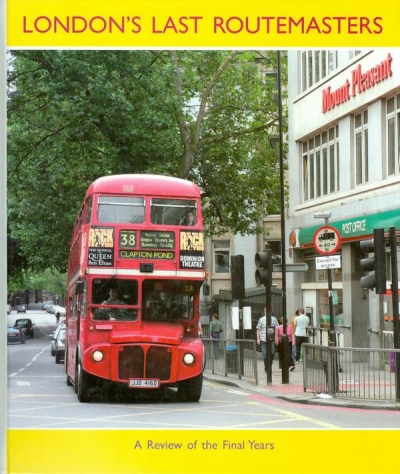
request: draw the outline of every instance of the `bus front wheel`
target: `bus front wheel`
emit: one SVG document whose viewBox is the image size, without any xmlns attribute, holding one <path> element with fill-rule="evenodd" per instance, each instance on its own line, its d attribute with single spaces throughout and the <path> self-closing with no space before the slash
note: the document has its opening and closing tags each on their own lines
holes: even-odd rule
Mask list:
<svg viewBox="0 0 400 474">
<path fill-rule="evenodd" d="M 83 369 L 80 359 L 76 366 L 75 386 L 75 390 L 77 394 L 78 400 L 83 403 L 89 401 L 88 391 L 90 383 L 89 380 L 89 375 Z"/>
<path fill-rule="evenodd" d="M 178 386 L 177 396 L 179 400 L 183 401 L 192 402 L 198 402 L 200 399 L 202 391 L 203 378 L 203 374 L 200 374 L 199 376 L 180 382 Z"/>
</svg>

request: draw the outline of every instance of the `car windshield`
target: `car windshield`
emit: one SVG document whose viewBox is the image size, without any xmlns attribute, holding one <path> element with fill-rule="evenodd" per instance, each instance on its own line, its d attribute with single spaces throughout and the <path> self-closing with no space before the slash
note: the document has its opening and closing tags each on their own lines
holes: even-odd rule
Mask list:
<svg viewBox="0 0 400 474">
<path fill-rule="evenodd" d="M 19 320 L 17 320 L 16 323 L 16 325 L 20 326 L 23 325 L 29 325 L 29 320 L 23 319 Z"/>
</svg>

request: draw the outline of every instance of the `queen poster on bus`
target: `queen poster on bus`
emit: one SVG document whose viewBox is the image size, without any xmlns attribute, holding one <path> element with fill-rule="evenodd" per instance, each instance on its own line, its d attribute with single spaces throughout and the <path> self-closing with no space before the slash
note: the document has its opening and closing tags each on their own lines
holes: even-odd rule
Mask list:
<svg viewBox="0 0 400 474">
<path fill-rule="evenodd" d="M 114 228 L 91 228 L 89 236 L 88 255 L 88 266 L 114 266 Z"/>
</svg>

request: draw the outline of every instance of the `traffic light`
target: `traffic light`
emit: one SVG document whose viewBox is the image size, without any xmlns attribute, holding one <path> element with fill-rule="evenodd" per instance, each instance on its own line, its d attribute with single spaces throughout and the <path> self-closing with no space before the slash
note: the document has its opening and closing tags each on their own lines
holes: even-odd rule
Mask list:
<svg viewBox="0 0 400 474">
<path fill-rule="evenodd" d="M 369 254 L 374 253 L 374 255 L 360 260 L 360 266 L 364 272 L 374 271 L 374 274 L 362 277 L 360 281 L 362 288 L 369 289 L 375 289 L 376 294 L 384 294 L 386 291 L 386 265 L 385 246 L 384 229 L 374 229 L 374 238 L 360 241 L 360 250 L 365 254 Z"/>
<path fill-rule="evenodd" d="M 244 255 L 238 255 L 236 256 L 231 256 L 231 276 L 232 300 L 242 300 L 245 296 L 244 270 Z"/>
<path fill-rule="evenodd" d="M 264 284 L 267 288 L 272 286 L 272 249 L 267 249 L 263 251 L 255 254 L 255 262 L 257 269 L 255 274 L 255 278 L 258 284 Z"/>
</svg>

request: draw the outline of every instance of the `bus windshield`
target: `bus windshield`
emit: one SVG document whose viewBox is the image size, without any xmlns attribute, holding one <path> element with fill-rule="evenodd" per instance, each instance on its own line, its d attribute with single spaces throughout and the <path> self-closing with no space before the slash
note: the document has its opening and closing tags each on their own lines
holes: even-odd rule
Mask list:
<svg viewBox="0 0 400 474">
<path fill-rule="evenodd" d="M 91 300 L 93 304 L 92 310 L 92 317 L 96 320 L 136 320 L 138 316 L 137 308 L 130 307 L 138 305 L 138 284 L 136 280 L 126 280 L 113 278 L 109 279 L 95 278 L 92 283 Z M 127 306 L 127 308 L 119 307 L 117 306 Z M 100 307 L 94 305 L 101 305 Z"/>
<path fill-rule="evenodd" d="M 182 319 L 193 319 L 193 314 L 194 296 L 199 286 L 198 282 L 192 282 L 177 280 L 146 280 L 143 284 L 143 319 L 148 320 L 170 321 Z"/>
</svg>

